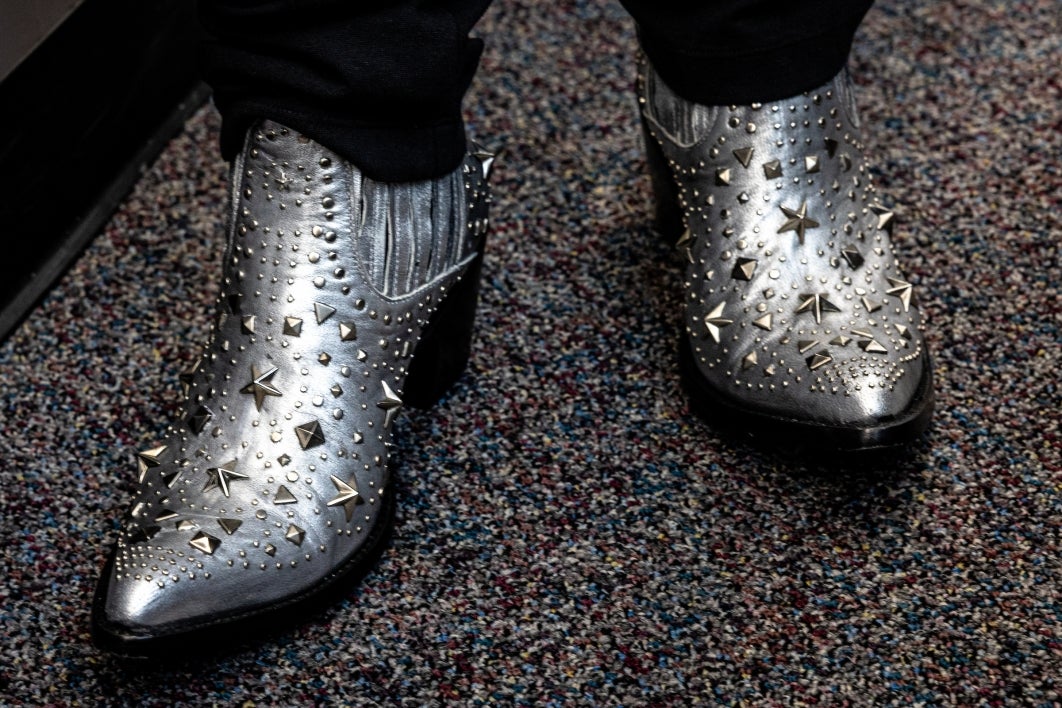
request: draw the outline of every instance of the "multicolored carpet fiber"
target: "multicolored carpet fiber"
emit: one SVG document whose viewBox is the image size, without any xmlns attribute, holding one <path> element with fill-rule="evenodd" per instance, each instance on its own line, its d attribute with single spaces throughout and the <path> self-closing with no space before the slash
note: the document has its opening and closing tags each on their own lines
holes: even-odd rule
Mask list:
<svg viewBox="0 0 1062 708">
<path fill-rule="evenodd" d="M 151 446 L 177 408 L 178 377 L 207 335 L 224 235 L 226 166 L 215 153 L 218 119 L 209 105 L 198 112 L 151 167 L 90 248 L 0 351 L 0 529 L 0 705 L 520 705 L 683 706 L 697 703 L 872 705 L 1058 705 L 1062 700 L 1062 302 L 1059 297 L 1062 196 L 1062 41 L 1057 0 L 928 2 L 881 0 L 860 29 L 851 61 L 879 188 L 897 207 L 897 247 L 929 318 L 938 384 L 936 424 L 914 456 L 872 469 L 823 469 L 770 456 L 719 435 L 691 414 L 679 384 L 675 351 L 681 319 L 680 260 L 650 234 L 651 197 L 635 110 L 633 26 L 616 3 L 499 0 L 477 30 L 489 46 L 466 108 L 473 137 L 505 152 L 496 171 L 494 224 L 471 368 L 440 406 L 403 417 L 397 454 L 399 519 L 393 542 L 376 568 L 348 598 L 292 632 L 218 659 L 190 654 L 182 663 L 127 666 L 98 653 L 88 641 L 90 595 L 136 476 L 135 452 Z"/>
</svg>

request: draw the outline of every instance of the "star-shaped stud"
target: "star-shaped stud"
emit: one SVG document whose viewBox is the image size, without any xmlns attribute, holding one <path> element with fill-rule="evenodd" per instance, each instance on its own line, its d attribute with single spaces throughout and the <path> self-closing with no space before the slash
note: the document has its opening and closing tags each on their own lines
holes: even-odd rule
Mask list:
<svg viewBox="0 0 1062 708">
<path fill-rule="evenodd" d="M 256 409 L 261 411 L 265 396 L 282 396 L 281 392 L 272 385 L 268 383 L 278 371 L 277 367 L 269 367 L 266 371 L 261 371 L 257 366 L 252 365 L 251 369 L 252 373 L 252 381 L 240 390 L 241 393 L 250 394 L 254 394 Z"/>
<path fill-rule="evenodd" d="M 720 332 L 722 328 L 732 324 L 734 320 L 722 317 L 726 303 L 725 301 L 718 304 L 712 311 L 705 315 L 704 322 L 709 334 L 717 344 L 720 342 Z"/>
<path fill-rule="evenodd" d="M 482 175 L 484 179 L 489 179 L 491 173 L 493 169 L 493 165 L 497 157 L 497 153 L 493 153 L 481 148 L 479 148 L 471 153 L 480 163 Z"/>
<path fill-rule="evenodd" d="M 912 301 L 913 287 L 911 283 L 892 277 L 887 277 L 888 282 L 892 287 L 886 290 L 886 294 L 899 298 L 903 306 L 904 312 L 908 311 Z"/>
<path fill-rule="evenodd" d="M 191 388 L 194 383 L 195 377 L 201 364 L 201 360 L 197 360 L 190 368 L 182 372 L 178 376 L 178 380 L 182 388 L 183 394 L 186 399 L 189 396 Z"/>
<path fill-rule="evenodd" d="M 225 497 L 230 497 L 229 481 L 243 479 L 249 479 L 248 475 L 241 472 L 236 471 L 237 460 L 233 459 L 216 467 L 207 469 L 208 480 L 203 489 L 204 492 L 209 491 L 216 488 L 220 488 Z"/>
<path fill-rule="evenodd" d="M 187 421 L 188 428 L 196 433 L 201 433 L 208 423 L 213 417 L 213 413 L 209 409 L 200 404 L 196 409 L 189 417 Z"/>
<path fill-rule="evenodd" d="M 824 294 L 812 294 L 802 293 L 800 296 L 802 300 L 796 311 L 797 314 L 808 312 L 812 312 L 814 316 L 816 323 L 821 323 L 823 313 L 828 312 L 840 312 L 839 308 L 828 300 Z"/>
<path fill-rule="evenodd" d="M 390 427 L 390 426 L 402 407 L 403 402 L 384 380 L 382 386 L 383 398 L 377 402 L 377 406 L 385 411 L 385 419 L 384 428 Z"/>
<path fill-rule="evenodd" d="M 777 233 L 783 233 L 787 231 L 797 231 L 800 244 L 804 243 L 806 229 L 813 228 L 820 226 L 819 222 L 807 217 L 807 206 L 806 201 L 801 204 L 800 209 L 794 210 L 784 206 L 780 206 L 780 208 L 788 218 L 786 222 L 779 229 Z"/>
<path fill-rule="evenodd" d="M 143 482 L 149 469 L 161 465 L 159 458 L 167 449 L 167 445 L 162 445 L 157 447 L 137 453 L 138 473 L 138 483 Z"/>
<path fill-rule="evenodd" d="M 692 232 L 689 228 L 686 228 L 675 243 L 675 248 L 681 251 L 684 250 L 687 258 L 693 264 L 692 248 L 694 244 L 694 238 Z"/>
<path fill-rule="evenodd" d="M 877 218 L 876 228 L 880 230 L 886 230 L 891 236 L 893 226 L 894 212 L 877 203 L 869 204 L 869 209 Z"/>
<path fill-rule="evenodd" d="M 353 477 L 349 484 L 341 480 L 334 476 L 330 476 L 332 482 L 336 489 L 337 495 L 326 504 L 330 507 L 343 505 L 347 521 L 350 522 L 356 509 L 357 505 L 364 503 L 364 500 L 357 489 Z"/>
</svg>

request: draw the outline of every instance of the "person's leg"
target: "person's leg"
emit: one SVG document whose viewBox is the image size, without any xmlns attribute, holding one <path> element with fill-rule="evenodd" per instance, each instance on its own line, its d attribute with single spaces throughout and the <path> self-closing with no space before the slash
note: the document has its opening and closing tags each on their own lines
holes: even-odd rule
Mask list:
<svg viewBox="0 0 1062 708">
<path fill-rule="evenodd" d="M 438 177 L 458 167 L 466 148 L 460 103 L 473 77 L 483 42 L 468 35 L 489 4 L 489 0 L 451 0 L 447 2 L 351 2 L 347 0 L 201 0 L 199 8 L 203 33 L 200 56 L 203 75 L 212 88 L 214 101 L 223 117 L 222 152 L 231 160 L 243 145 L 246 129 L 257 119 L 270 118 L 315 140 L 357 165 L 370 178 L 387 181 L 409 181 Z"/>
<path fill-rule="evenodd" d="M 490 155 L 466 142 L 458 108 L 479 50 L 465 35 L 485 3 L 475 0 L 451 12 L 416 9 L 417 3 L 294 2 L 216 2 L 203 8 L 216 37 L 207 50 L 208 76 L 214 81 L 225 127 L 226 152 L 231 158 L 231 215 L 215 324 L 201 359 L 181 377 L 185 398 L 179 419 L 159 442 L 138 454 L 135 497 L 98 588 L 93 610 L 93 634 L 98 646 L 126 656 L 169 655 L 237 642 L 315 610 L 370 568 L 386 542 L 394 516 L 395 486 L 389 466 L 393 422 L 403 405 L 430 406 L 457 379 L 467 361 L 486 231 Z"/>
<path fill-rule="evenodd" d="M 694 408 L 716 424 L 792 450 L 826 453 L 874 450 L 908 443 L 928 425 L 933 403 L 931 366 L 912 285 L 902 276 L 890 243 L 894 217 L 876 193 L 864 155 L 857 113 L 845 63 L 854 32 L 867 2 L 718 2 L 703 10 L 670 10 L 636 0 L 624 0 L 635 16 L 646 55 L 639 65 L 639 95 L 662 227 L 676 237 L 688 259 L 684 292 L 686 336 L 680 350 L 683 376 Z"/>
<path fill-rule="evenodd" d="M 874 0 L 718 0 L 701 4 L 639 0 L 620 0 L 637 24 L 640 44 L 655 69 L 671 89 L 692 102 L 707 105 L 745 104 L 783 99 L 822 85 L 844 68 L 856 30 Z"/>
</svg>

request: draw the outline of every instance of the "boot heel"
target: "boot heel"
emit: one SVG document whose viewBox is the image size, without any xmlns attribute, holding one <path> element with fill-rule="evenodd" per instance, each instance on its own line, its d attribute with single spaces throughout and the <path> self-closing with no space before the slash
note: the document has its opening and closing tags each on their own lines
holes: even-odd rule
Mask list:
<svg viewBox="0 0 1062 708">
<path fill-rule="evenodd" d="M 403 399 L 405 404 L 417 408 L 428 408 L 435 404 L 458 379 L 467 365 L 470 353 L 483 256 L 482 247 L 461 279 L 452 287 L 426 325 L 411 362 L 405 383 Z"/>
<path fill-rule="evenodd" d="M 672 244 L 676 244 L 684 229 L 682 214 L 679 204 L 677 185 L 670 173 L 666 158 L 656 140 L 651 134 L 643 115 L 642 124 L 647 162 L 656 203 L 653 228 L 657 235 Z"/>
</svg>

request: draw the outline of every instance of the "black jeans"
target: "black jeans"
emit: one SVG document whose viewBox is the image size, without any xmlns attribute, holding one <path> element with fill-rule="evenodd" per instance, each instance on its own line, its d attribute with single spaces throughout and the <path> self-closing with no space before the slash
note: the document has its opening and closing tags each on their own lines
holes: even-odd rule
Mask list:
<svg viewBox="0 0 1062 708">
<path fill-rule="evenodd" d="M 466 147 L 460 102 L 474 76 L 483 44 L 468 34 L 491 0 L 200 0 L 202 70 L 223 118 L 222 153 L 230 159 L 240 150 L 246 129 L 258 118 L 271 118 L 305 134 L 341 154 L 373 178 L 390 182 L 434 178 L 455 169 Z M 741 104 L 785 98 L 823 84 L 844 66 L 856 28 L 874 0 L 711 0 L 694 10 L 666 0 L 620 0 L 637 24 L 640 43 L 665 82 L 681 96 L 703 104 Z"/>
</svg>

